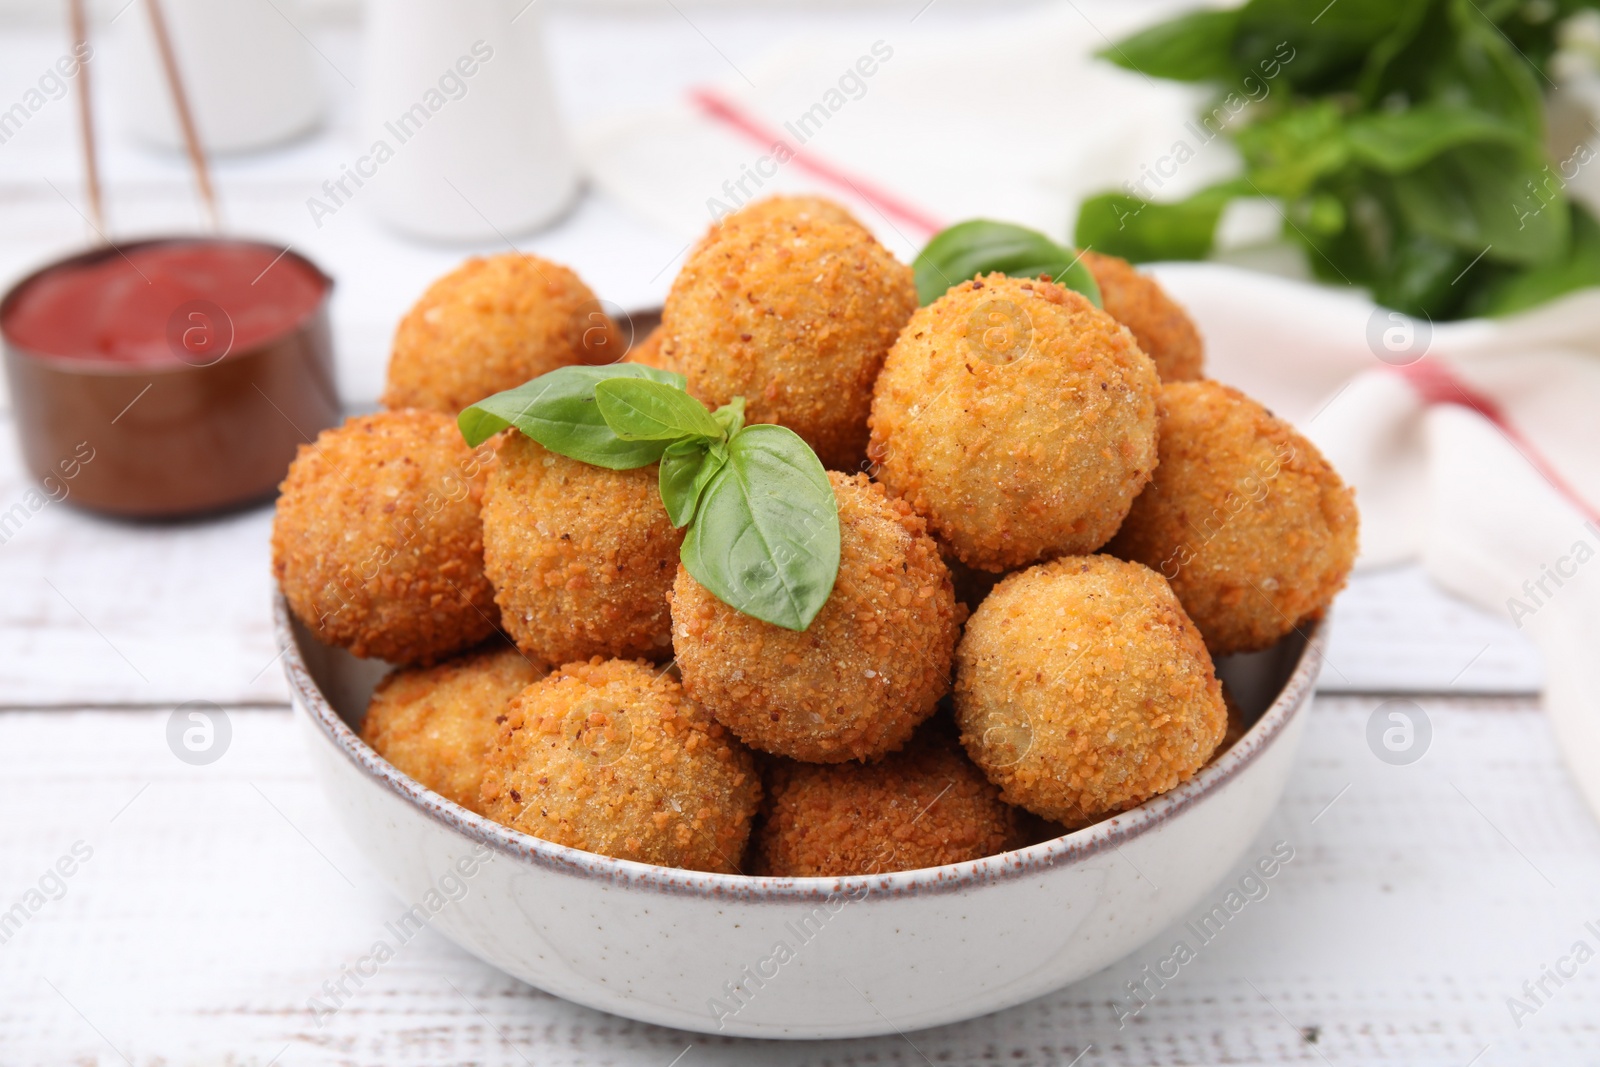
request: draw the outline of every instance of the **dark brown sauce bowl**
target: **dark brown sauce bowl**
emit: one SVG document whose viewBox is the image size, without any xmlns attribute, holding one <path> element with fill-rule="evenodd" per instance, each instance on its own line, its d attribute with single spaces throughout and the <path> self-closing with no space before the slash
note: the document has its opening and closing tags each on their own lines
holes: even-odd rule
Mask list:
<svg viewBox="0 0 1600 1067">
<path fill-rule="evenodd" d="M 206 243 L 204 236 L 154 239 L 92 250 L 51 263 L 20 280 L 0 301 L 0 333 L 12 407 L 25 466 L 52 496 L 107 515 L 145 519 L 177 518 L 228 509 L 266 499 L 274 493 L 299 445 L 340 420 L 327 307 L 334 281 L 306 258 L 290 251 L 283 254 L 323 281 L 323 293 L 313 309 L 281 333 L 226 354 L 210 364 L 125 364 L 43 354 L 18 344 L 4 325 L 21 292 L 46 273 L 88 265 L 146 246 L 177 242 Z M 254 244 L 278 253 L 277 246 L 227 237 L 226 244 Z"/>
</svg>

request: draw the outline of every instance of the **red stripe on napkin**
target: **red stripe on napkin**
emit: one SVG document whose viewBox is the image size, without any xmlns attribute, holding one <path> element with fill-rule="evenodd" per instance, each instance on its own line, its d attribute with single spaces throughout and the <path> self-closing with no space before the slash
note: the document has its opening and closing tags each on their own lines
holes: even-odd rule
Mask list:
<svg viewBox="0 0 1600 1067">
<path fill-rule="evenodd" d="M 1590 505 L 1539 450 L 1507 417 L 1497 402 L 1475 389 L 1438 360 L 1425 359 L 1416 363 L 1395 368 L 1427 404 L 1452 404 L 1464 407 L 1480 415 L 1496 427 L 1546 481 L 1590 520 L 1600 524 L 1600 511 Z"/>
<path fill-rule="evenodd" d="M 930 236 L 944 228 L 937 219 L 864 178 L 855 177 L 809 153 L 805 152 L 759 119 L 710 89 L 698 88 L 690 91 L 690 99 L 708 116 L 725 124 L 766 149 L 781 145 L 799 167 L 842 190 L 848 190 L 886 216 L 893 216 L 921 231 L 923 236 Z"/>
</svg>

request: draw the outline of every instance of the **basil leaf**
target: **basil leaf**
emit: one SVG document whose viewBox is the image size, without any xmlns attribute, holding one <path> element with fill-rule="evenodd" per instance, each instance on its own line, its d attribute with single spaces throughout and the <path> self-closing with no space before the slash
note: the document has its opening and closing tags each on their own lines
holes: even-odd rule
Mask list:
<svg viewBox="0 0 1600 1067">
<path fill-rule="evenodd" d="M 1238 73 L 1231 46 L 1239 21 L 1239 9 L 1194 12 L 1148 28 L 1100 52 L 1100 56 L 1128 69 L 1150 76 L 1183 81 L 1230 80 Z"/>
<path fill-rule="evenodd" d="M 1211 250 L 1218 221 L 1228 201 L 1240 195 L 1252 195 L 1238 188 L 1243 183 L 1226 183 L 1203 190 L 1186 200 L 1175 203 L 1154 203 L 1123 194 L 1105 194 L 1086 200 L 1080 210 L 1075 236 L 1076 244 L 1135 262 L 1204 258 Z"/>
<path fill-rule="evenodd" d="M 1491 283 L 1478 293 L 1469 310 L 1477 314 L 1504 315 L 1524 310 L 1582 288 L 1600 285 L 1600 226 L 1588 211 L 1576 204 L 1571 208 L 1572 232 L 1569 253 L 1557 261 L 1510 274 Z"/>
<path fill-rule="evenodd" d="M 1446 150 L 1471 143 L 1527 144 L 1527 134 L 1497 116 L 1460 104 L 1423 104 L 1398 113 L 1380 112 L 1355 118 L 1349 122 L 1344 136 L 1354 159 L 1386 173 L 1402 173 L 1416 168 Z"/>
<path fill-rule="evenodd" d="M 1301 0 L 1251 0 L 1239 13 L 1239 26 L 1233 42 L 1233 54 L 1242 66 L 1249 66 L 1281 47 L 1290 58 L 1283 62 L 1284 78 L 1295 87 L 1316 92 L 1347 83 L 1360 75 L 1372 51 L 1411 15 L 1414 7 L 1427 7 L 1433 0 L 1342 0 L 1326 6 Z"/>
<path fill-rule="evenodd" d="M 1349 148 L 1344 133 L 1344 120 L 1340 108 L 1332 101 L 1317 101 L 1289 109 L 1264 121 L 1253 123 L 1238 132 L 1237 143 L 1249 170 L 1251 191 L 1261 195 L 1293 199 L 1305 195 L 1317 181 L 1344 168 L 1349 161 Z"/>
<path fill-rule="evenodd" d="M 719 438 L 723 429 L 701 403 L 688 395 L 682 388 L 646 379 L 616 378 L 597 383 L 594 391 L 595 401 L 605 422 L 619 438 L 625 441 L 671 441 L 694 436 Z"/>
<path fill-rule="evenodd" d="M 698 513 L 683 542 L 680 558 L 691 575 L 723 602 L 741 612 L 790 630 L 805 630 L 825 604 L 836 580 L 840 557 L 840 534 L 836 499 L 825 469 L 810 448 L 790 429 L 764 424 L 746 427 L 727 443 L 727 462 L 713 476 L 700 497 Z"/>
<path fill-rule="evenodd" d="M 697 438 L 675 442 L 668 446 L 661 458 L 659 472 L 659 495 L 675 528 L 682 528 L 693 521 L 699 500 L 706 486 L 727 461 L 728 453 L 726 443 Z"/>
<path fill-rule="evenodd" d="M 1426 95 L 1432 99 L 1450 99 L 1463 96 L 1478 108 L 1499 115 L 1526 130 L 1535 139 L 1541 142 L 1544 128 L 1542 85 L 1525 59 L 1479 5 L 1480 0 L 1452 0 L 1445 6 L 1454 40 L 1439 62 L 1426 66 Z"/>
<path fill-rule="evenodd" d="M 744 425 L 746 403 L 744 396 L 735 396 L 731 401 L 714 412 L 713 416 L 723 428 L 725 437 L 730 438 L 740 432 Z"/>
<path fill-rule="evenodd" d="M 634 364 L 616 364 L 604 366 L 570 366 L 557 369 L 510 390 L 503 391 L 466 408 L 458 417 L 458 427 L 471 448 L 506 428 L 514 427 L 553 452 L 608 469 L 631 469 L 657 462 L 665 446 L 661 441 L 623 441 L 608 427 L 595 401 L 595 390 L 601 381 L 618 378 L 644 379 L 682 388 L 686 382 L 682 375 Z"/>
<path fill-rule="evenodd" d="M 1538 153 L 1512 151 L 1498 145 L 1467 145 L 1447 151 L 1417 169 L 1394 178 L 1395 197 L 1409 229 L 1438 238 L 1474 255 L 1483 252 L 1490 261 L 1530 265 L 1553 260 L 1566 252 L 1570 226 L 1567 198 L 1553 190 L 1547 203 L 1528 192 L 1541 187 L 1549 171 Z"/>
<path fill-rule="evenodd" d="M 1042 233 L 1009 223 L 978 219 L 955 224 L 935 235 L 912 262 L 920 302 L 925 306 L 944 294 L 950 287 L 984 273 L 999 272 L 1015 277 L 1036 278 L 1044 274 L 1065 287 L 1083 294 L 1097 307 L 1101 306 L 1101 295 L 1097 284 L 1077 253 L 1054 242 Z"/>
</svg>

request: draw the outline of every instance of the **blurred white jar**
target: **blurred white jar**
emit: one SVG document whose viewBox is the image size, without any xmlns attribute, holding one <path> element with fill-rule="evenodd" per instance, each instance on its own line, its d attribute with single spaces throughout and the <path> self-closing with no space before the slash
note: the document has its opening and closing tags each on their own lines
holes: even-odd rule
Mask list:
<svg viewBox="0 0 1600 1067">
<path fill-rule="evenodd" d="M 302 18 L 293 0 L 161 0 L 168 30 L 202 144 L 211 153 L 241 152 L 277 144 L 306 132 L 317 124 L 324 110 L 318 58 L 290 20 Z M 166 149 L 182 150 L 183 138 L 144 0 L 134 0 L 116 22 L 121 53 L 111 72 L 121 119 L 136 139 Z"/>
<path fill-rule="evenodd" d="M 386 223 L 405 234 L 435 240 L 488 240 L 545 225 L 565 211 L 578 189 L 578 167 L 559 120 L 537 5 L 526 0 L 369 0 L 365 6 L 366 64 L 360 147 L 375 159 L 383 157 L 370 184 L 370 205 Z"/>
</svg>

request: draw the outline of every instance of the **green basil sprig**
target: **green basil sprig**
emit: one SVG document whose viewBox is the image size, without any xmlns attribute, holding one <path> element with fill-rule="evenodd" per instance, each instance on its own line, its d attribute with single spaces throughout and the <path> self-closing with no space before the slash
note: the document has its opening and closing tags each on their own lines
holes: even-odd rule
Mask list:
<svg viewBox="0 0 1600 1067">
<path fill-rule="evenodd" d="M 826 472 L 813 451 L 793 431 L 774 425 L 745 426 L 743 397 L 713 412 L 687 394 L 682 375 L 633 364 L 565 367 L 476 403 L 459 414 L 458 425 L 472 447 L 506 428 L 515 428 L 553 452 L 608 469 L 625 470 L 659 463 L 659 493 L 670 520 L 678 529 L 688 527 L 679 557 L 691 575 L 717 597 L 740 612 L 787 629 L 805 631 L 830 596 L 841 560 L 837 502 Z"/>
<path fill-rule="evenodd" d="M 953 286 L 981 274 L 999 272 L 1015 277 L 1035 278 L 1046 274 L 1058 284 L 1083 294 L 1098 308 L 1102 304 L 1099 286 L 1077 253 L 1056 243 L 1042 233 L 1013 224 L 980 219 L 958 223 L 936 234 L 913 261 L 914 277 L 921 305 L 930 304 Z"/>
<path fill-rule="evenodd" d="M 1219 135 L 1234 143 L 1243 174 L 1176 201 L 1151 199 L 1162 183 L 1145 180 L 1084 200 L 1073 234 L 1077 244 L 1137 261 L 1204 258 L 1211 253 L 1225 206 L 1235 199 L 1267 200 L 1279 210 L 1284 241 L 1302 248 L 1309 268 L 1324 281 L 1365 287 L 1379 304 L 1435 320 L 1517 311 L 1600 282 L 1595 216 L 1569 195 L 1569 185 L 1598 155 L 1588 141 L 1550 153 L 1544 95 L 1565 23 L 1596 0 L 1492 4 L 1475 0 L 1347 0 L 1333 5 L 1247 0 L 1242 5 L 1181 15 L 1113 44 L 1101 57 L 1146 76 L 1208 84 L 1215 94 L 1199 121 L 1187 124 L 1172 152 L 1149 166 L 1164 175 Z"/>
</svg>

